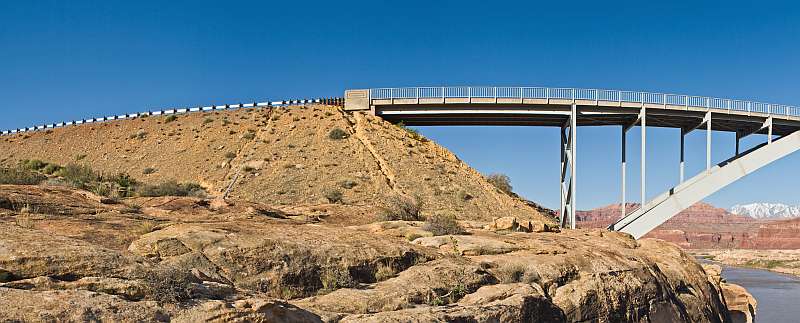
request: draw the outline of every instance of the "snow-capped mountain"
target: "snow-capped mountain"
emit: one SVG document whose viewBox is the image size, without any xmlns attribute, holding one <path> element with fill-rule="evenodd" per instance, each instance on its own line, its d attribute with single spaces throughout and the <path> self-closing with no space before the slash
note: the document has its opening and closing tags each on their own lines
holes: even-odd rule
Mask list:
<svg viewBox="0 0 800 323">
<path fill-rule="evenodd" d="M 730 208 L 730 212 L 736 214 L 749 216 L 756 219 L 782 219 L 787 218 L 800 217 L 800 206 L 794 206 L 778 203 L 752 203 L 748 204 L 736 205 Z"/>
</svg>

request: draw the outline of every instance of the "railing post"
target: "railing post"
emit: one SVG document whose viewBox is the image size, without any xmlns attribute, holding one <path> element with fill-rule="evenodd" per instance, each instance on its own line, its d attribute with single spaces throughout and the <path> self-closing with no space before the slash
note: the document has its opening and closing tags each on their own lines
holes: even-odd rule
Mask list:
<svg viewBox="0 0 800 323">
<path fill-rule="evenodd" d="M 663 94 L 663 105 L 666 110 L 667 104 L 667 94 Z"/>
<path fill-rule="evenodd" d="M 496 105 L 497 101 L 497 87 L 493 87 L 493 94 L 494 102 Z"/>
<path fill-rule="evenodd" d="M 467 93 L 468 99 L 468 103 L 471 103 L 471 87 L 467 87 Z"/>
</svg>

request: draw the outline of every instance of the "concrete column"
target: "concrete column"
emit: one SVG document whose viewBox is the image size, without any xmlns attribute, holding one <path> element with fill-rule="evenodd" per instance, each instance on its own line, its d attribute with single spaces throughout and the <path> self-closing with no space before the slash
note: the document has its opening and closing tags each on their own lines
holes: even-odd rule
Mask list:
<svg viewBox="0 0 800 323">
<path fill-rule="evenodd" d="M 680 160 L 679 171 L 680 183 L 683 183 L 685 179 L 685 139 L 686 131 L 682 128 L 681 127 L 680 144 Z"/>
<path fill-rule="evenodd" d="M 712 123 L 711 114 L 709 111 L 707 114 L 706 126 L 707 130 L 707 171 L 710 171 L 711 165 L 711 141 Z"/>
<path fill-rule="evenodd" d="M 571 190 L 570 205 L 571 212 L 570 217 L 571 222 L 570 224 L 572 229 L 576 229 L 575 217 L 576 219 L 576 171 L 577 149 L 577 108 L 575 103 L 573 102 L 571 109 L 571 121 L 570 132 L 571 130 L 570 139 L 571 146 L 570 148 L 571 158 L 570 162 L 571 166 L 570 192 Z"/>
<path fill-rule="evenodd" d="M 642 107 L 640 120 L 641 126 L 641 202 L 643 207 L 646 202 L 646 111 L 644 107 Z"/>
<path fill-rule="evenodd" d="M 566 135 L 566 125 L 562 125 L 560 131 L 560 135 L 561 141 L 560 148 L 561 166 L 559 171 L 560 173 L 559 194 L 560 196 L 559 223 L 562 228 L 565 224 L 566 208 L 565 184 L 566 170 L 566 144 L 567 140 Z"/>
<path fill-rule="evenodd" d="M 626 132 L 627 128 L 623 124 L 621 134 L 621 218 L 626 215 Z"/>
</svg>

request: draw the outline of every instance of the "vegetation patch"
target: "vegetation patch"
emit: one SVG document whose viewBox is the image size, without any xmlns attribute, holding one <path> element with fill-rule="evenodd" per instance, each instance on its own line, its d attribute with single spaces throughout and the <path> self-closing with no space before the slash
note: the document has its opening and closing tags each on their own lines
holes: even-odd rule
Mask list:
<svg viewBox="0 0 800 323">
<path fill-rule="evenodd" d="M 447 235 L 456 235 L 465 233 L 466 231 L 458 222 L 454 216 L 450 215 L 443 215 L 434 215 L 427 218 L 424 225 L 423 225 L 422 229 L 431 232 L 434 236 Z"/>
<path fill-rule="evenodd" d="M 389 198 L 380 216 L 380 220 L 385 221 L 396 221 L 400 220 L 405 221 L 418 221 L 422 218 L 420 214 L 422 203 L 417 199 L 399 195 L 397 196 L 393 196 Z"/>
<path fill-rule="evenodd" d="M 342 203 L 343 201 L 343 194 L 341 191 L 337 190 L 331 190 L 325 193 L 325 197 L 328 201 L 330 203 Z"/>
<path fill-rule="evenodd" d="M 349 137 L 349 134 L 345 131 L 339 128 L 334 128 L 329 132 L 328 137 L 333 140 L 340 140 L 345 139 Z"/>
<path fill-rule="evenodd" d="M 0 184 L 25 185 L 36 185 L 46 180 L 47 177 L 39 173 L 27 170 L 22 169 L 4 168 L 0 168 Z"/>
<path fill-rule="evenodd" d="M 138 188 L 137 193 L 140 196 L 147 197 L 170 196 L 181 196 L 206 197 L 206 191 L 198 183 L 179 183 L 174 180 L 167 180 L 169 181 L 154 185 L 143 185 Z"/>
<path fill-rule="evenodd" d="M 495 174 L 490 174 L 486 176 L 487 181 L 489 182 L 498 189 L 503 192 L 507 194 L 512 194 L 513 189 L 510 178 L 507 175 L 499 173 L 493 173 Z"/>
</svg>

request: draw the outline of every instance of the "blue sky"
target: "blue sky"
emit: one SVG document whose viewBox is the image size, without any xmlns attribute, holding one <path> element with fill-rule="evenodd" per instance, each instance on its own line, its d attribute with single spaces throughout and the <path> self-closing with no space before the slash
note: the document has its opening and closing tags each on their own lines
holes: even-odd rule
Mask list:
<svg viewBox="0 0 800 323">
<path fill-rule="evenodd" d="M 3 104 L 0 128 L 20 127 L 37 123 L 143 110 L 154 107 L 188 106 L 268 99 L 338 96 L 347 88 L 431 85 L 508 85 L 606 88 L 729 97 L 799 105 L 797 52 L 800 48 L 800 6 L 791 2 L 683 1 L 548 2 L 426 1 L 311 2 L 307 1 L 5 1 L 0 2 L 0 96 Z M 483 172 L 509 173 L 519 194 L 554 208 L 558 203 L 558 137 L 555 128 L 435 127 L 419 129 Z M 619 201 L 619 127 L 611 128 L 582 128 L 579 132 L 579 208 L 586 209 Z M 722 207 L 753 201 L 797 203 L 800 155 L 793 155 L 765 168 L 707 199 Z M 677 130 L 658 130 L 648 132 L 648 196 L 653 196 L 677 182 Z M 629 200 L 638 201 L 638 129 L 629 136 Z M 705 164 L 703 131 L 689 137 L 687 162 L 689 175 L 700 171 Z M 734 151 L 732 135 L 715 135 L 714 161 L 722 161 Z"/>
</svg>

